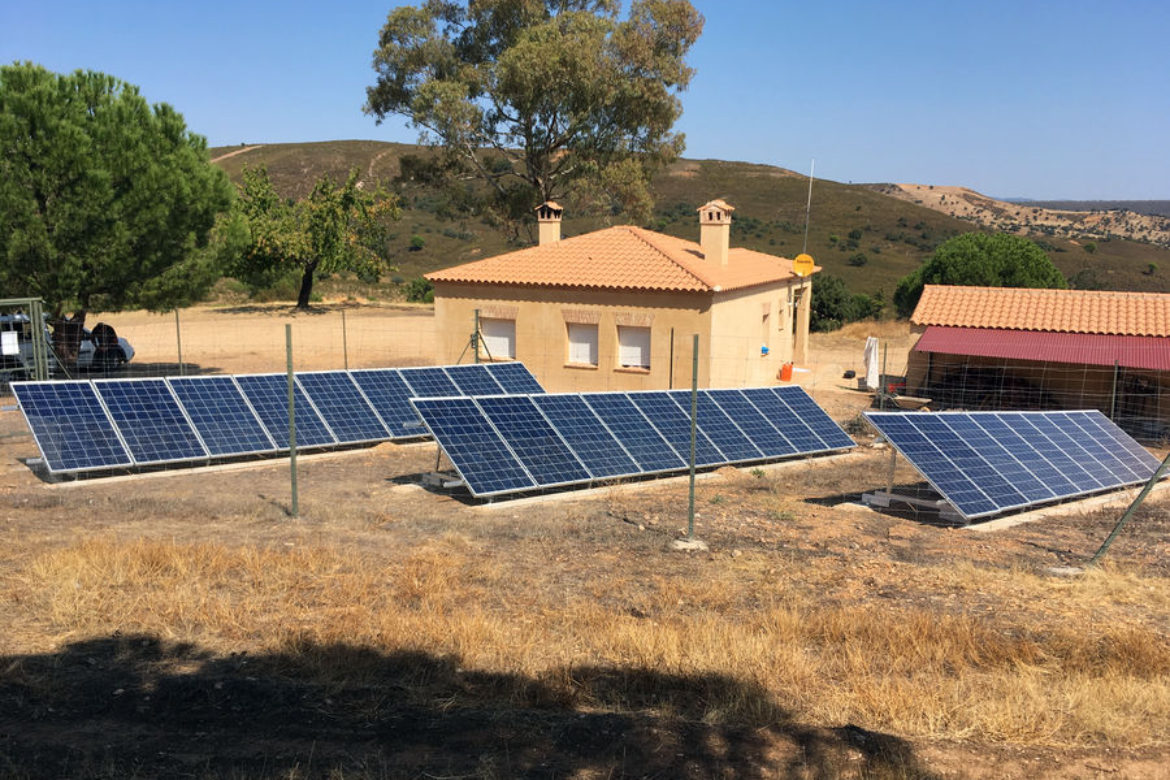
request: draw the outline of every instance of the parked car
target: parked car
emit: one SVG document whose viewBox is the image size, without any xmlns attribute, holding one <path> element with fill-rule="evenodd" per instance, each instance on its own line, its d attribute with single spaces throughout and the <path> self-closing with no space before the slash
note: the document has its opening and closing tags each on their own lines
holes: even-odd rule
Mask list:
<svg viewBox="0 0 1170 780">
<path fill-rule="evenodd" d="M 113 329 L 100 323 L 92 330 L 83 328 L 78 350 L 77 367 L 80 371 L 108 371 L 118 369 L 134 357 L 134 349 L 126 339 L 113 335 Z M 16 333 L 15 337 L 1 337 L 4 341 L 0 356 L 0 381 L 10 381 L 31 378 L 33 371 L 33 357 L 32 328 L 27 314 L 0 314 L 0 333 Z M 44 340 L 50 374 L 63 373 L 52 347 L 52 335 L 47 325 L 42 325 L 41 336 Z"/>
</svg>

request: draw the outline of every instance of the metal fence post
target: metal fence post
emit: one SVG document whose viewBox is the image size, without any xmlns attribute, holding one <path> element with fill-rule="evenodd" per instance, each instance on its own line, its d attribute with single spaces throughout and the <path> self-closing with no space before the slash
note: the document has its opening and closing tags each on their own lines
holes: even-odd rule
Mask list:
<svg viewBox="0 0 1170 780">
<path fill-rule="evenodd" d="M 290 459 L 291 503 L 291 517 L 299 517 L 299 508 L 297 476 L 297 452 L 295 418 L 295 382 L 293 364 L 292 339 L 291 324 L 285 323 L 288 400 L 289 435 Z"/>
<path fill-rule="evenodd" d="M 184 364 L 182 352 L 180 317 L 179 308 L 175 308 L 175 324 L 177 349 L 178 367 L 180 376 L 185 375 Z"/>
<path fill-rule="evenodd" d="M 699 336 L 696 332 L 693 336 L 692 384 L 690 434 L 689 476 L 688 541 L 694 541 L 695 491 L 695 478 L 697 419 L 697 395 L 699 360 Z"/>
</svg>

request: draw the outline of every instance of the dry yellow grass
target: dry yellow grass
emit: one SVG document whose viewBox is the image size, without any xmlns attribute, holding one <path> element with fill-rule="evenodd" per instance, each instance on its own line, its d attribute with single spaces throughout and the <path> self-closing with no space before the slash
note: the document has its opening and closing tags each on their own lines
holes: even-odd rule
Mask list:
<svg viewBox="0 0 1170 780">
<path fill-rule="evenodd" d="M 983 588 L 1011 602 L 1040 599 L 1056 618 L 1042 627 L 992 615 L 956 614 L 904 604 L 835 605 L 814 599 L 799 583 L 800 572 L 764 571 L 750 556 L 716 575 L 695 580 L 657 575 L 613 579 L 575 590 L 550 581 L 517 581 L 516 572 L 489 560 L 460 536 L 447 536 L 393 561 L 325 546 L 286 548 L 97 537 L 46 552 L 10 577 L 7 596 L 42 622 L 43 636 L 59 643 L 116 632 L 194 642 L 213 651 L 281 652 L 343 643 L 387 653 L 417 651 L 454 658 L 464 668 L 538 679 L 578 705 L 618 709 L 649 706 L 637 696 L 591 702 L 588 686 L 573 678 L 572 669 L 601 666 L 655 670 L 681 676 L 719 674 L 766 690 L 771 699 L 742 698 L 742 689 L 712 690 L 699 717 L 703 722 L 766 725 L 787 713 L 809 723 L 853 723 L 910 736 L 1045 745 L 1161 746 L 1170 734 L 1170 646 L 1157 626 L 1091 620 L 1095 605 L 1119 595 L 1167 604 L 1167 584 L 1122 572 L 1099 571 L 1076 581 L 1055 581 L 1021 573 L 985 572 L 969 566 L 927 568 L 924 574 L 954 591 Z M 361 669 L 334 667 L 323 661 L 313 672 L 323 682 L 340 675 L 352 681 Z M 675 704 L 667 696 L 649 705 L 667 715 Z"/>
</svg>

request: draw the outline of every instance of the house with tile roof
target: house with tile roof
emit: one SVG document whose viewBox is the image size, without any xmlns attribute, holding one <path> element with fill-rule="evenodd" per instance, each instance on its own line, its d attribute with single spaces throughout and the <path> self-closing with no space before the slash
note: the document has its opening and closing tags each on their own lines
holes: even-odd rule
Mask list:
<svg viewBox="0 0 1170 780">
<path fill-rule="evenodd" d="M 920 336 L 911 351 L 907 373 L 908 392 L 935 399 L 937 405 L 971 408 L 1097 408 L 1114 418 L 1121 426 L 1142 437 L 1161 437 L 1170 421 L 1170 294 L 1104 291 L 926 285 L 910 321 Z"/>
<path fill-rule="evenodd" d="M 705 387 L 733 387 L 774 383 L 783 363 L 807 361 L 812 274 L 799 275 L 792 260 L 729 245 L 733 207 L 718 199 L 699 207 L 699 243 L 695 243 L 626 224 L 561 239 L 562 207 L 550 201 L 538 207 L 539 245 L 426 274 L 434 286 L 438 363 L 464 361 L 478 320 L 480 360 L 521 360 L 550 391 L 621 390 L 683 388 L 691 386 L 693 333 L 699 335 L 699 383 Z"/>
</svg>

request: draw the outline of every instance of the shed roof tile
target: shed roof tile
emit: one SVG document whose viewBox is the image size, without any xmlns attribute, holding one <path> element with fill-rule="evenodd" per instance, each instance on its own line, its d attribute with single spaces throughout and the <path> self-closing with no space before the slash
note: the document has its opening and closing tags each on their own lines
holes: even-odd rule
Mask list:
<svg viewBox="0 0 1170 780">
<path fill-rule="evenodd" d="M 1140 336 L 1170 337 L 1170 294 L 1106 291 L 976 287 L 937 285 L 926 285 L 910 321 L 918 325 Z"/>
</svg>

